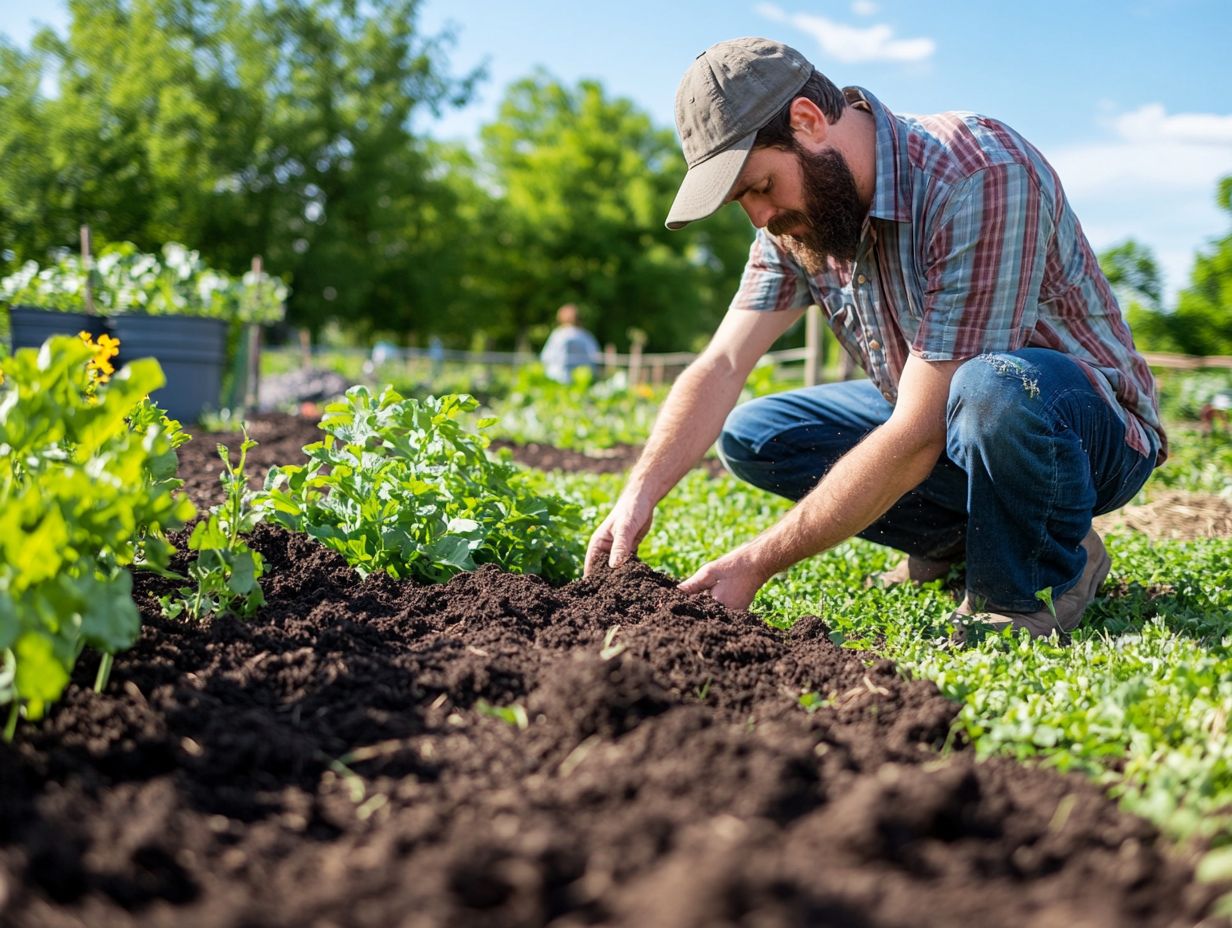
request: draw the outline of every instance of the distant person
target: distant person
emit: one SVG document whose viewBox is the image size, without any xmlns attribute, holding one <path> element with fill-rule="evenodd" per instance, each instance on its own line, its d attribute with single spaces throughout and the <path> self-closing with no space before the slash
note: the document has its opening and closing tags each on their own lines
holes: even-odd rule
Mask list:
<svg viewBox="0 0 1232 928">
<path fill-rule="evenodd" d="M 1213 432 L 1218 422 L 1222 421 L 1226 429 L 1229 419 L 1229 410 L 1232 410 L 1232 390 L 1223 390 L 1214 394 L 1209 401 L 1204 404 L 1200 411 L 1200 418 L 1204 432 L 1208 434 Z"/>
<path fill-rule="evenodd" d="M 574 370 L 587 367 L 593 374 L 597 370 L 600 359 L 600 346 L 592 334 L 577 324 L 578 310 L 574 304 L 565 304 L 558 309 L 556 316 L 558 325 L 550 334 L 540 354 L 546 375 L 553 380 L 562 383 L 572 383 Z"/>
<path fill-rule="evenodd" d="M 693 61 L 676 93 L 676 119 L 688 170 L 666 221 L 675 230 L 738 202 L 757 229 L 738 291 L 709 345 L 675 382 L 625 489 L 590 541 L 585 569 L 618 564 L 636 552 L 659 502 L 717 440 L 721 460 L 737 477 L 798 502 L 776 525 L 698 570 L 679 587 L 743 610 L 770 577 L 855 535 L 908 553 L 894 580 L 933 581 L 964 560 L 967 595 L 953 619 L 960 630 L 976 622 L 1046 635 L 1074 629 L 1109 571 L 1110 559 L 1091 518 L 1126 504 L 1167 454 L 1155 382 L 1053 168 L 1027 140 L 1001 121 L 966 111 L 920 116 L 897 115 L 863 87 L 837 87 L 796 50 L 777 42 L 748 37 L 712 46 Z M 736 404 L 747 377 L 761 356 L 815 302 L 840 341 L 869 378 L 808 387 Z"/>
<path fill-rule="evenodd" d="M 430 361 L 431 373 L 432 378 L 435 379 L 441 375 L 445 354 L 444 346 L 439 336 L 433 335 L 430 339 L 428 345 L 428 356 Z"/>
</svg>

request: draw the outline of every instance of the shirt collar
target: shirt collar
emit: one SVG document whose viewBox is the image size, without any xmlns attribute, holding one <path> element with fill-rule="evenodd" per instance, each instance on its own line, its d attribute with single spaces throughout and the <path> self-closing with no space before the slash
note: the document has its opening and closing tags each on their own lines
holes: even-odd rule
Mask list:
<svg viewBox="0 0 1232 928">
<path fill-rule="evenodd" d="M 905 138 L 900 138 L 900 126 L 893 114 L 870 92 L 857 86 L 843 88 L 848 104 L 869 112 L 874 116 L 876 131 L 875 178 L 874 196 L 869 213 L 870 218 L 906 222 L 911 220 L 909 192 L 906 188 L 910 174 L 910 166 Z"/>
</svg>

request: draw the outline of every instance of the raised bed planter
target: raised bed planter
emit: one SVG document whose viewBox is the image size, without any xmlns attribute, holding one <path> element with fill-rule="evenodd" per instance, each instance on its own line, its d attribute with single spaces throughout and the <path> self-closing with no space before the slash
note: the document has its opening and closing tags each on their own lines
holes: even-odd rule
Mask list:
<svg viewBox="0 0 1232 928">
<path fill-rule="evenodd" d="M 39 348 L 47 338 L 57 335 L 75 336 L 82 331 L 89 332 L 95 339 L 107 331 L 107 320 L 100 315 L 54 310 L 31 306 L 14 306 L 9 309 L 10 329 L 10 350 L 15 351 L 22 348 Z"/>
<path fill-rule="evenodd" d="M 227 323 L 222 319 L 194 317 L 124 314 L 111 317 L 111 332 L 121 342 L 116 367 L 142 357 L 152 357 L 159 362 L 166 377 L 166 385 L 152 395 L 152 399 L 167 411 L 168 415 L 185 423 L 196 422 L 206 411 L 219 409 L 222 379 L 226 356 Z"/>
</svg>

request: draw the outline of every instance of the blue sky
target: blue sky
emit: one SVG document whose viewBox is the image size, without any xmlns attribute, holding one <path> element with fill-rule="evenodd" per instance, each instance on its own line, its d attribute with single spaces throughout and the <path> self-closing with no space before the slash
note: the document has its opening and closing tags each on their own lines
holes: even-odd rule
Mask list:
<svg viewBox="0 0 1232 928">
<path fill-rule="evenodd" d="M 920 113 L 963 108 L 1004 119 L 1034 142 L 1057 168 L 1088 236 L 1098 250 L 1133 236 L 1151 247 L 1164 270 L 1169 294 L 1186 284 L 1194 252 L 1229 231 L 1229 220 L 1213 203 L 1216 180 L 1232 171 L 1232 4 L 1225 0 L 1124 0 L 1117 2 L 1041 0 L 1012 4 L 958 0 L 774 0 L 624 0 L 617 2 L 471 0 L 425 0 L 420 25 L 431 34 L 451 26 L 457 35 L 450 57 L 455 73 L 485 63 L 489 73 L 474 104 L 422 127 L 441 138 L 473 139 L 479 125 L 492 119 L 505 86 L 540 66 L 564 82 L 595 77 L 610 94 L 632 98 L 658 124 L 670 128 L 675 85 L 695 55 L 716 41 L 743 35 L 764 35 L 795 46 L 837 83 L 866 86 L 894 111 Z M 21 45 L 28 42 L 33 19 L 62 28 L 66 19 L 61 3 L 0 0 L 0 30 Z"/>
</svg>

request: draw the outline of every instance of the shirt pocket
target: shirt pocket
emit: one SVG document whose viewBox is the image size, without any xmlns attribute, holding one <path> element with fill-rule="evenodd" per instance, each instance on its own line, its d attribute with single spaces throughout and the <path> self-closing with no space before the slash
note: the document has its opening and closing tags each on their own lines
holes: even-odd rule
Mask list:
<svg viewBox="0 0 1232 928">
<path fill-rule="evenodd" d="M 852 293 L 838 288 L 832 288 L 824 293 L 819 299 L 819 303 L 826 315 L 829 326 L 842 343 L 853 346 L 858 342 L 859 325 L 856 318 Z"/>
</svg>

